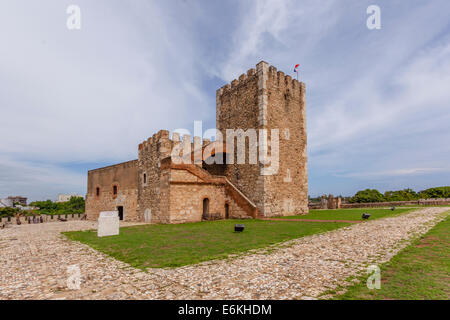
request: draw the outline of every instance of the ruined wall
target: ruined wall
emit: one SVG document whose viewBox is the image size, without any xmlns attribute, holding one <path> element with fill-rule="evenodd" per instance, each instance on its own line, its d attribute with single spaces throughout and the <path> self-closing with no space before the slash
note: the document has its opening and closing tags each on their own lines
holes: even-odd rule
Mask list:
<svg viewBox="0 0 450 320">
<path fill-rule="evenodd" d="M 118 206 L 124 206 L 124 220 L 129 221 L 137 221 L 136 211 L 138 187 L 137 184 L 137 160 L 131 161 L 89 171 L 88 174 L 88 182 L 86 200 L 86 213 L 89 220 L 97 220 L 101 211 L 116 211 Z M 113 185 L 117 186 L 117 194 L 113 195 Z M 97 195 L 97 188 L 99 188 L 99 195 Z"/>
<path fill-rule="evenodd" d="M 308 213 L 307 154 L 306 143 L 306 118 L 305 85 L 278 71 L 275 67 L 271 67 L 265 62 L 260 62 L 255 69 L 251 69 L 245 74 L 217 91 L 216 99 L 217 127 L 226 139 L 226 129 L 256 129 L 259 135 L 259 129 L 267 129 L 268 144 L 258 144 L 258 153 L 261 148 L 267 149 L 269 156 L 273 150 L 270 142 L 272 129 L 278 129 L 279 139 L 279 168 L 270 174 L 261 175 L 261 168 L 268 168 L 258 160 L 258 165 L 248 164 L 248 147 L 246 148 L 247 158 L 246 164 L 227 164 L 225 172 L 226 176 L 248 197 L 257 205 L 259 214 L 265 216 L 304 214 Z"/>
</svg>

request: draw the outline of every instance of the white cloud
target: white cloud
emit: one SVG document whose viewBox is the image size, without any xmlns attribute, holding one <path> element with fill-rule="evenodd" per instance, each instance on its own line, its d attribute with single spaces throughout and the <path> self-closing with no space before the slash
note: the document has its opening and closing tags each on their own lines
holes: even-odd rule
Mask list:
<svg viewBox="0 0 450 320">
<path fill-rule="evenodd" d="M 264 60 L 280 68 L 290 67 L 285 71 L 290 71 L 291 67 L 299 61 L 303 62 L 306 58 L 327 33 L 334 26 L 341 10 L 336 0 L 327 0 L 319 2 L 310 0 L 304 1 L 299 5 L 298 1 L 288 0 L 284 1 L 270 0 L 249 2 L 241 2 L 240 10 L 242 19 L 239 27 L 232 31 L 233 38 L 227 59 L 218 64 L 216 73 L 227 81 L 231 81 L 259 61 Z"/>
<path fill-rule="evenodd" d="M 66 16 L 64 4 L 57 5 L 53 2 L 25 3 L 8 1 L 8 6 L 1 5 L 0 24 L 1 30 L 14 30 L 4 33 L 3 41 L 9 45 L 1 47 L 0 103 L 2 110 L 0 121 L 0 134 L 11 138 L 1 140 L 1 152 L 21 158 L 36 159 L 43 161 L 114 161 L 136 157 L 138 144 L 160 129 L 170 129 L 189 125 L 193 113 L 200 117 L 206 117 L 212 104 L 214 93 L 210 98 L 199 88 L 201 71 L 196 68 L 196 48 L 190 37 L 189 30 L 182 30 L 171 23 L 170 19 L 157 4 L 148 2 L 123 6 L 116 2 L 103 2 L 79 1 L 82 14 L 82 29 L 78 31 L 68 31 L 65 22 Z"/>
<path fill-rule="evenodd" d="M 56 200 L 56 195 L 60 193 L 76 193 L 85 194 L 86 176 L 84 173 L 77 173 L 63 169 L 58 166 L 40 163 L 19 161 L 4 156 L 0 156 L 0 199 L 12 195 L 22 195 L 27 197 L 31 200 L 44 200 L 51 199 Z"/>
</svg>

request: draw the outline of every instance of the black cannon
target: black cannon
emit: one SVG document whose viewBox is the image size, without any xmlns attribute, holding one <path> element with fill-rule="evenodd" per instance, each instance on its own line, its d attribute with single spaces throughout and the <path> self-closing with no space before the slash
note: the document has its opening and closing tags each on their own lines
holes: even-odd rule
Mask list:
<svg viewBox="0 0 450 320">
<path fill-rule="evenodd" d="M 234 231 L 237 232 L 243 232 L 245 227 L 243 224 L 235 224 Z"/>
<path fill-rule="evenodd" d="M 367 213 L 363 213 L 362 215 L 362 219 L 366 220 L 370 218 L 371 215 Z"/>
</svg>

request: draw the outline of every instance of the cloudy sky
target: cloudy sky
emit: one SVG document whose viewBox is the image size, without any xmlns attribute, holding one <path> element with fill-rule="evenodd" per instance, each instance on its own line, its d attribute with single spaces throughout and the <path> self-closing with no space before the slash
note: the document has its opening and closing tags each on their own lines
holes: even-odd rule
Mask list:
<svg viewBox="0 0 450 320">
<path fill-rule="evenodd" d="M 137 145 L 159 129 L 193 128 L 193 120 L 202 120 L 204 129 L 215 126 L 215 90 L 263 60 L 288 73 L 292 73 L 293 64 L 300 63 L 301 79 L 307 85 L 307 110 L 310 195 L 314 196 L 326 193 L 350 195 L 363 188 L 376 188 L 381 191 L 411 187 L 416 190 L 450 184 L 450 26 L 448 16 L 450 5 L 449 0 L 343 0 L 249 1 L 235 0 L 133 1 L 111 0 L 1 0 L 0 8 L 0 197 L 19 194 L 34 200 L 55 199 L 58 193 L 86 193 L 87 170 L 137 158 Z M 381 30 L 368 30 L 366 8 L 373 3 L 381 7 Z M 73 3 L 81 8 L 81 30 L 68 30 L 66 8 Z"/>
</svg>

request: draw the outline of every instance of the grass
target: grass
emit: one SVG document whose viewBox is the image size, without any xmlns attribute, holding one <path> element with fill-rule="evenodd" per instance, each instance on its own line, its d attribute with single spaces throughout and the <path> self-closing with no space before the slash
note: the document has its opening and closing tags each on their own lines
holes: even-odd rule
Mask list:
<svg viewBox="0 0 450 320">
<path fill-rule="evenodd" d="M 334 299 L 369 300 L 446 300 L 450 299 L 450 218 L 448 215 L 445 220 L 439 223 L 426 234 L 404 249 L 387 263 L 381 266 L 381 289 L 368 289 L 366 285 L 367 276 L 360 278 L 361 282 L 349 287 L 345 293 L 334 297 Z"/>
<path fill-rule="evenodd" d="M 95 230 L 64 233 L 69 239 L 82 242 L 106 254 L 140 269 L 153 268 L 176 267 L 193 264 L 209 260 L 225 258 L 233 254 L 239 254 L 252 249 L 262 248 L 289 240 L 332 230 L 350 225 L 346 223 L 322 222 L 267 221 L 257 220 L 224 220 L 218 221 L 168 225 L 145 225 L 120 228 L 120 235 L 116 236 L 98 238 Z M 237 222 L 245 224 L 245 230 L 241 233 L 234 233 L 234 226 Z"/>
<path fill-rule="evenodd" d="M 404 208 L 411 207 L 419 208 L 436 207 L 450 207 L 450 205 L 426 205 L 420 204 L 422 205 L 404 205 L 396 206 L 396 208 L 401 207 L 401 208 L 406 207 Z"/>
<path fill-rule="evenodd" d="M 361 220 L 362 213 L 366 212 L 372 215 L 368 220 L 372 220 L 389 216 L 392 216 L 400 214 L 413 210 L 412 208 L 396 208 L 393 212 L 389 209 L 371 208 L 359 208 L 357 209 L 348 209 L 326 210 L 327 209 L 310 210 L 309 214 L 305 215 L 287 216 L 282 218 L 289 219 L 305 219 L 328 220 Z"/>
</svg>

